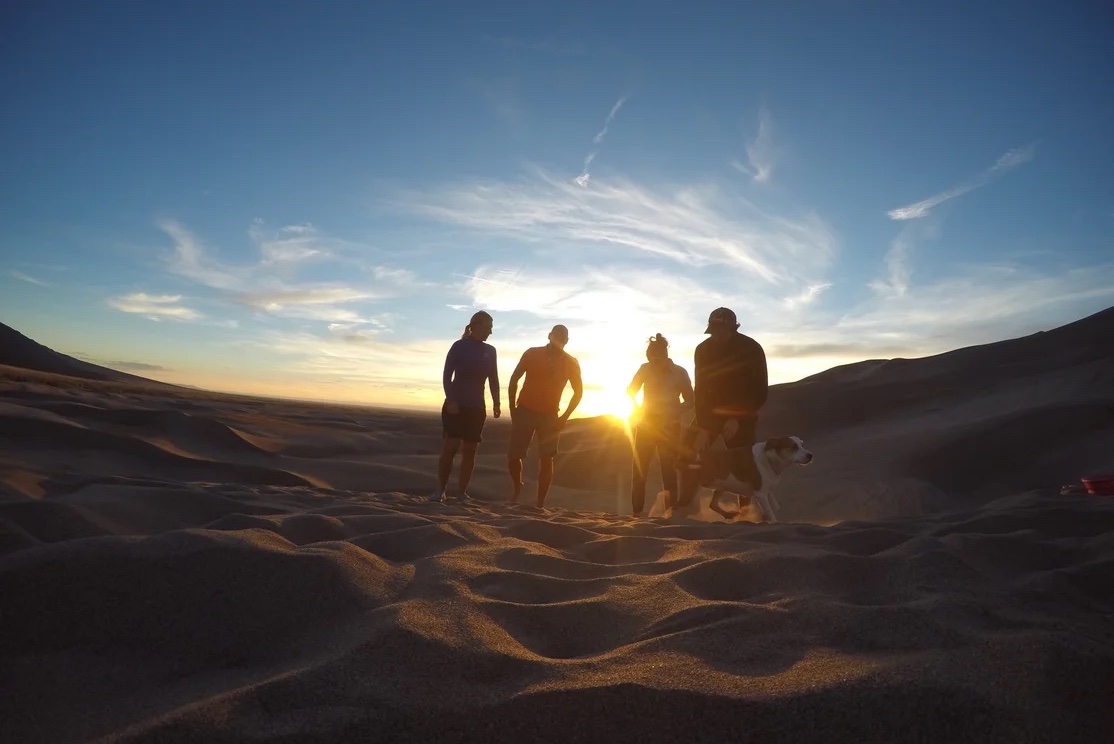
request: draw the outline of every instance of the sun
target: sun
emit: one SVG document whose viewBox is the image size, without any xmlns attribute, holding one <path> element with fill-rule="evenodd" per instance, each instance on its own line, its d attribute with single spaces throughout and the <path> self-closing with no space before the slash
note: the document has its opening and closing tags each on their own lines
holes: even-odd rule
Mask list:
<svg viewBox="0 0 1114 744">
<path fill-rule="evenodd" d="M 620 343 L 616 339 L 625 335 L 635 339 L 640 337 L 633 334 L 622 334 L 608 328 L 591 335 L 583 340 L 584 348 L 580 361 L 584 386 L 584 396 L 581 406 L 584 416 L 610 416 L 626 425 L 634 409 L 634 405 L 625 391 L 642 363 L 640 346 Z"/>
<path fill-rule="evenodd" d="M 625 387 L 609 387 L 599 391 L 596 403 L 601 414 L 610 415 L 624 422 L 628 420 L 632 413 L 634 408 L 632 401 L 626 393 Z"/>
</svg>

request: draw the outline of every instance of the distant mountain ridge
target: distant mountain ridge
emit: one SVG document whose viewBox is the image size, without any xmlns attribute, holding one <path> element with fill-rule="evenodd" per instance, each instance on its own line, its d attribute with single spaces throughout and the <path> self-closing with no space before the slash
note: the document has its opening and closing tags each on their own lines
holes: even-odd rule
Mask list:
<svg viewBox="0 0 1114 744">
<path fill-rule="evenodd" d="M 771 386 L 769 401 L 759 415 L 759 435 L 798 434 L 818 449 L 816 464 L 787 480 L 785 494 L 790 503 L 797 493 L 816 502 L 847 503 L 850 491 L 846 484 L 855 480 L 864 517 L 885 512 L 868 502 L 881 492 L 891 499 L 897 482 L 904 483 L 910 500 L 930 504 L 935 494 L 981 498 L 1076 483 L 1082 475 L 1114 469 L 1114 307 L 1066 325 L 1022 337 L 959 349 L 925 358 L 866 361 L 834 368 L 793 383 Z"/>
<path fill-rule="evenodd" d="M 140 383 L 149 385 L 162 386 L 168 384 L 83 361 L 53 350 L 31 339 L 7 325 L 0 323 L 0 364 L 36 371 L 63 375 L 90 380 Z"/>
</svg>

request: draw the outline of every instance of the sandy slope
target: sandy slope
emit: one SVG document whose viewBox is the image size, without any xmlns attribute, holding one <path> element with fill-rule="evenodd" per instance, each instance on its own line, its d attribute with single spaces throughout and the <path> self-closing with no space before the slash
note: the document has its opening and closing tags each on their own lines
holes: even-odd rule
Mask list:
<svg viewBox="0 0 1114 744">
<path fill-rule="evenodd" d="M 760 526 L 632 520 L 601 511 L 624 498 L 622 433 L 596 420 L 572 428 L 552 511 L 506 507 L 501 451 L 507 428 L 492 425 L 475 493 L 492 501 L 441 505 L 425 501 L 438 446 L 436 417 L 289 403 L 57 388 L 22 381 L 0 388 L 0 714 L 6 742 L 415 741 L 1109 741 L 1114 734 L 1107 711 L 1114 685 L 1114 502 L 1031 492 L 955 511 L 870 522 Z"/>
<path fill-rule="evenodd" d="M 1057 331 L 926 359 L 862 363 L 774 389 L 760 428 L 804 436 L 818 460 L 786 475 L 778 491 L 786 524 L 762 525 L 627 519 L 630 457 L 625 431 L 603 418 L 570 423 L 546 511 L 505 505 L 507 421 L 489 421 L 469 504 L 428 502 L 441 434 L 436 415 L 272 401 L 0 368 L 0 742 L 523 742 L 616 741 L 1111 742 L 1114 733 L 1114 499 L 1059 497 L 1058 485 L 1114 464 L 1114 351 L 1110 311 Z M 536 465 L 527 462 L 528 498 Z"/>
</svg>

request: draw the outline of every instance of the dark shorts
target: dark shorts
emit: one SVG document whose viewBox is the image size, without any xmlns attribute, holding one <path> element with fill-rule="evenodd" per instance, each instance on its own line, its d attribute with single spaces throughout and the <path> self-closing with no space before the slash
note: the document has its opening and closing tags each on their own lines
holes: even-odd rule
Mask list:
<svg viewBox="0 0 1114 744">
<path fill-rule="evenodd" d="M 486 418 L 486 408 L 459 406 L 459 413 L 451 414 L 442 409 L 443 437 L 447 439 L 458 439 L 468 442 L 478 443 L 482 442 L 482 432 Z"/>
<path fill-rule="evenodd" d="M 723 441 L 726 449 L 732 449 L 748 448 L 755 443 L 757 419 L 753 418 L 742 418 L 737 420 L 739 425 L 736 434 L 728 440 Z M 693 445 L 700 429 L 694 423 L 684 430 L 681 434 L 679 449 L 679 458 L 682 463 L 692 461 L 695 457 Z M 710 447 L 715 442 L 715 438 L 711 438 L 707 443 Z"/>
<path fill-rule="evenodd" d="M 527 453 L 536 432 L 538 439 L 538 456 L 543 457 L 552 457 L 557 454 L 559 445 L 558 414 L 541 414 L 519 406 L 514 413 L 512 424 L 512 430 L 507 456 L 513 459 L 524 459 Z"/>
<path fill-rule="evenodd" d="M 728 449 L 735 449 L 743 447 L 749 447 L 755 443 L 757 418 L 741 418 L 737 420 L 739 425 L 736 434 L 729 440 L 725 440 L 725 447 Z"/>
</svg>

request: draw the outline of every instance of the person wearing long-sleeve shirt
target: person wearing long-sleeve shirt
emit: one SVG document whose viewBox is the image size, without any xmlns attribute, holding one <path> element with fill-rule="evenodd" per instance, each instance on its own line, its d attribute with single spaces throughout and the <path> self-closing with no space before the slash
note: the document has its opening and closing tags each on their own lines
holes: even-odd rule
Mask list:
<svg viewBox="0 0 1114 744">
<path fill-rule="evenodd" d="M 438 469 L 438 488 L 432 498 L 439 502 L 447 499 L 447 487 L 456 454 L 462 452 L 460 469 L 458 474 L 459 498 L 469 500 L 467 490 L 474 467 L 475 457 L 486 419 L 485 382 L 489 388 L 492 399 L 494 417 L 499 419 L 501 412 L 496 348 L 486 342 L 493 330 L 493 319 L 487 312 L 479 311 L 473 315 L 461 338 L 452 345 L 446 357 L 443 373 L 443 385 L 445 399 L 442 410 L 443 446 Z"/>
<path fill-rule="evenodd" d="M 647 362 L 639 367 L 627 389 L 633 403 L 639 390 L 642 389 L 642 403 L 632 416 L 632 452 L 633 456 L 631 498 L 633 516 L 640 517 L 644 508 L 647 474 L 656 451 L 658 456 L 663 488 L 668 492 L 667 501 L 675 501 L 678 493 L 677 463 L 678 445 L 680 439 L 682 411 L 692 405 L 694 394 L 687 370 L 672 361 L 668 354 L 668 340 L 659 333 L 650 339 L 646 351 Z"/>
<path fill-rule="evenodd" d="M 735 313 L 727 308 L 718 308 L 711 313 L 705 333 L 711 336 L 696 347 L 694 358 L 695 427 L 698 431 L 698 450 L 721 434 L 728 449 L 749 446 L 754 443 L 758 413 L 768 398 L 768 371 L 764 350 L 757 341 L 739 332 Z"/>
</svg>

